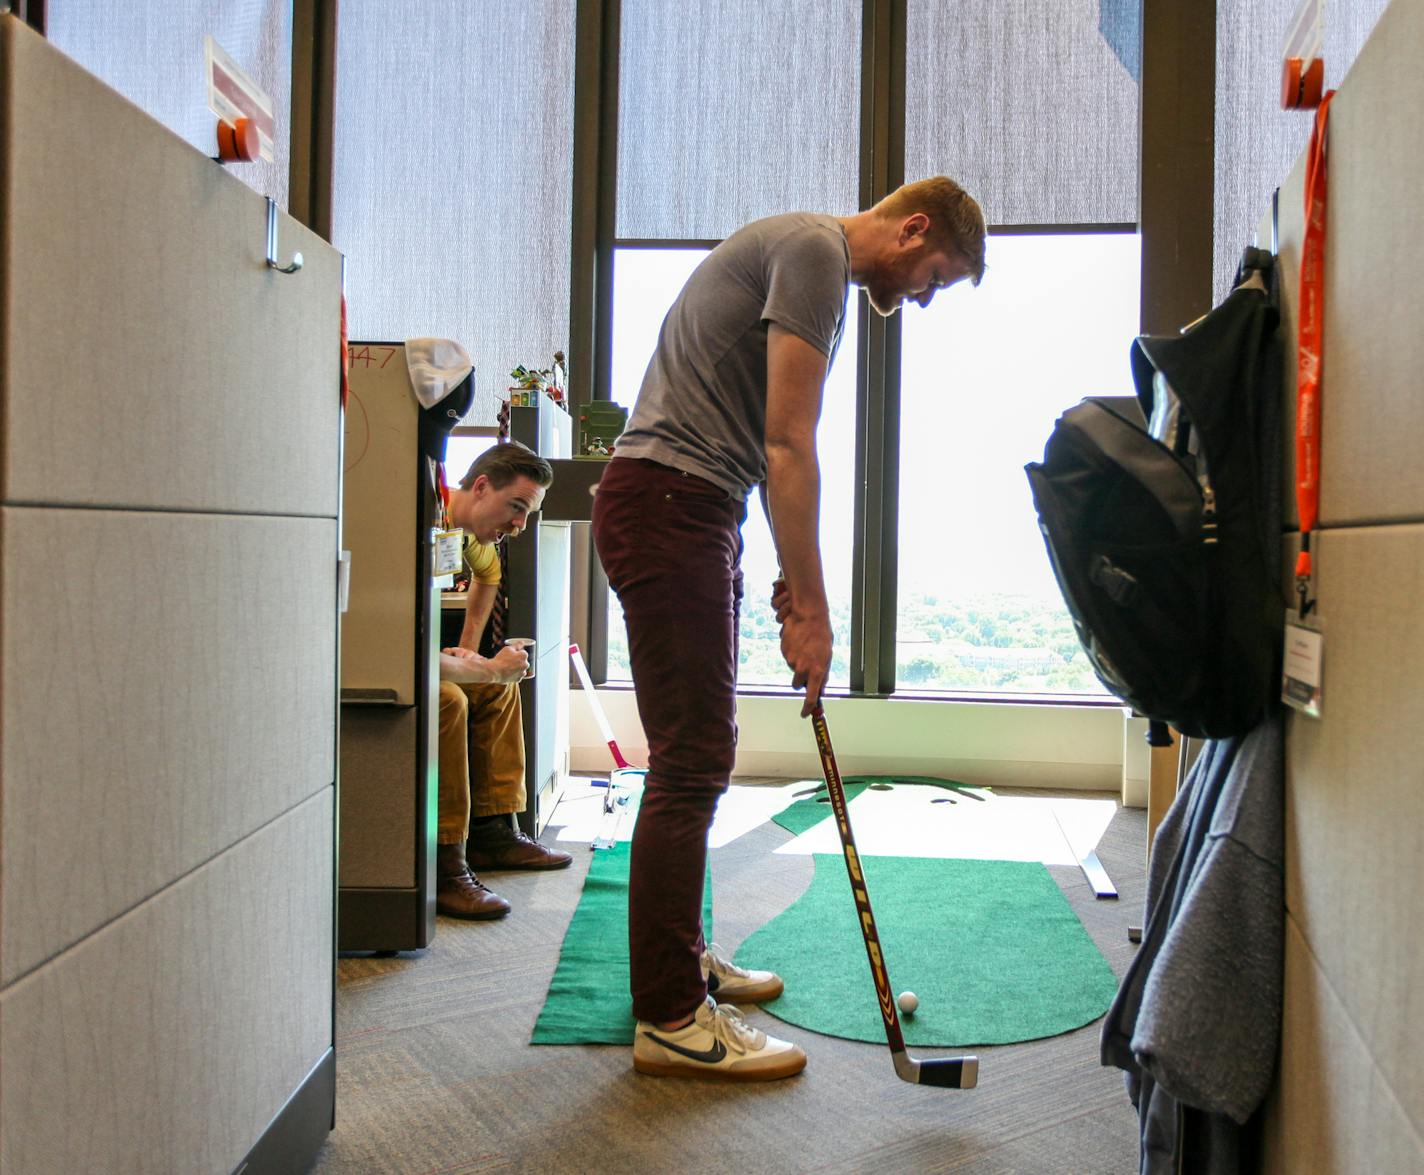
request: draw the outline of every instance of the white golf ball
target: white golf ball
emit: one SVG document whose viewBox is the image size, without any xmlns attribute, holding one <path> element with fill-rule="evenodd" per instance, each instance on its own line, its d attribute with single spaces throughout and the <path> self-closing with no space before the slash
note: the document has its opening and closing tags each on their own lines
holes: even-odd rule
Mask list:
<svg viewBox="0 0 1424 1175">
<path fill-rule="evenodd" d="M 906 991 L 901 993 L 897 998 L 897 1003 L 901 1012 L 908 1015 L 913 1013 L 917 1010 L 918 1004 L 918 997 L 912 991 Z"/>
</svg>

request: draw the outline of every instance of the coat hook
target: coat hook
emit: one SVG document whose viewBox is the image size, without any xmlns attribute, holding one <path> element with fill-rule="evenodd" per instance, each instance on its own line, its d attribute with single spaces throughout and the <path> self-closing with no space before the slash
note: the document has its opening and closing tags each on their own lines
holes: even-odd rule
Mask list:
<svg viewBox="0 0 1424 1175">
<path fill-rule="evenodd" d="M 269 267 L 286 274 L 295 273 L 303 267 L 303 258 L 301 252 L 295 252 L 289 265 L 284 266 L 279 263 L 277 257 L 278 240 L 277 209 L 275 202 L 271 197 L 267 197 L 267 231 L 266 262 Z"/>
</svg>

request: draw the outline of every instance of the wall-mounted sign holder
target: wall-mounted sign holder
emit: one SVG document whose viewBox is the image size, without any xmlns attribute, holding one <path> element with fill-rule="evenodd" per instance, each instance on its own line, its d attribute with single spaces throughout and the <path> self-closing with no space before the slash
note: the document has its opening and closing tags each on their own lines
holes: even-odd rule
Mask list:
<svg viewBox="0 0 1424 1175">
<path fill-rule="evenodd" d="M 275 116 L 272 101 L 266 93 L 210 35 L 205 40 L 205 68 L 209 108 L 218 120 L 219 159 L 224 162 L 261 158 L 270 163 L 274 161 Z M 255 131 L 256 149 L 249 155 L 243 155 L 230 159 L 223 152 L 224 125 L 236 132 L 245 119 Z"/>
<path fill-rule="evenodd" d="M 221 119 L 217 121 L 216 135 L 218 147 L 217 161 L 224 163 L 251 162 L 260 156 L 260 135 L 253 120 L 239 117 L 233 124 Z"/>
</svg>

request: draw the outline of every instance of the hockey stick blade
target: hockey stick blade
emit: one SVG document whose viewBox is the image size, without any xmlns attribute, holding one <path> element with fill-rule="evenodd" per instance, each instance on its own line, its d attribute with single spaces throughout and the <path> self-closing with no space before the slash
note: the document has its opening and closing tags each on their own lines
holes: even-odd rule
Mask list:
<svg viewBox="0 0 1424 1175">
<path fill-rule="evenodd" d="M 912 1057 L 907 1052 L 893 994 L 848 813 L 848 807 L 823 708 L 818 702 L 810 715 L 835 821 L 840 838 L 886 1035 L 897 1076 L 906 1082 L 951 1089 L 969 1089 L 977 1086 L 978 1060 L 974 1055 L 920 1060 Z"/>
<path fill-rule="evenodd" d="M 895 1069 L 902 1080 L 912 1083 L 956 1089 L 971 1089 L 977 1086 L 978 1066 L 977 1057 L 970 1055 L 959 1057 L 932 1059 L 914 1059 L 904 1052 L 893 1053 Z"/>
</svg>

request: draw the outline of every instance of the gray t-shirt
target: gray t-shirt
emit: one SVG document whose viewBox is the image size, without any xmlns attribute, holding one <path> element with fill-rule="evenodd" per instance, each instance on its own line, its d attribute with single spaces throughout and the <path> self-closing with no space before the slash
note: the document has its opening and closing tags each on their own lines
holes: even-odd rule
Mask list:
<svg viewBox="0 0 1424 1175">
<path fill-rule="evenodd" d="M 774 322 L 826 353 L 829 367 L 841 339 L 850 277 L 850 259 L 844 231 L 833 216 L 791 212 L 753 222 L 721 242 L 695 270 L 665 318 L 631 418 L 616 445 L 616 456 L 650 459 L 706 479 L 740 499 L 765 479 L 766 356 L 768 323 Z"/>
</svg>

